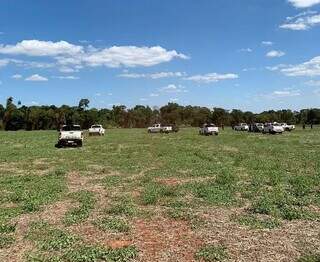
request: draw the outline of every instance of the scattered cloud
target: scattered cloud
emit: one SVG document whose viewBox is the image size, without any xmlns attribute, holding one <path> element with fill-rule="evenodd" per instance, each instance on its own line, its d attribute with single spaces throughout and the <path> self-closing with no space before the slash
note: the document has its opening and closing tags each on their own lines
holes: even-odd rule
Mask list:
<svg viewBox="0 0 320 262">
<path fill-rule="evenodd" d="M 287 17 L 287 21 L 278 27 L 284 29 L 292 30 L 296 31 L 300 31 L 307 30 L 315 26 L 320 25 L 320 14 L 316 12 L 310 11 L 308 12 L 304 12 L 297 15 L 293 17 Z"/>
<path fill-rule="evenodd" d="M 241 70 L 244 72 L 253 71 L 257 70 L 257 69 L 253 67 L 251 68 L 245 68 Z"/>
<path fill-rule="evenodd" d="M 283 98 L 296 97 L 301 95 L 301 91 L 298 89 L 288 88 L 284 88 L 286 89 L 276 90 L 270 93 L 266 94 L 262 94 L 257 97 L 259 97 L 265 99 L 278 99 Z"/>
<path fill-rule="evenodd" d="M 45 77 L 41 76 L 37 74 L 33 74 L 35 75 L 32 75 L 26 78 L 25 80 L 28 81 L 38 81 L 36 82 L 41 81 L 39 82 L 43 81 L 47 81 L 49 80 Z"/>
<path fill-rule="evenodd" d="M 182 59 L 189 59 L 189 57 L 174 50 L 167 50 L 160 46 L 144 47 L 130 46 L 114 46 L 106 48 L 96 48 L 90 45 L 86 47 L 69 43 L 65 41 L 54 42 L 50 41 L 30 40 L 24 40 L 14 45 L 0 45 L 0 54 L 13 55 L 22 55 L 34 57 L 51 57 L 55 59 L 58 65 L 60 65 L 60 71 L 68 71 L 69 74 L 71 69 L 86 66 L 94 67 L 99 66 L 104 66 L 113 68 L 124 67 L 139 67 L 137 66 L 147 67 L 170 61 L 177 58 Z"/>
<path fill-rule="evenodd" d="M 285 52 L 276 50 L 273 50 L 269 52 L 266 54 L 266 57 L 273 58 L 277 57 L 281 57 L 285 55 Z"/>
<path fill-rule="evenodd" d="M 172 103 L 177 102 L 180 100 L 177 98 L 172 98 L 168 100 L 170 101 L 168 102 L 174 102 Z"/>
<path fill-rule="evenodd" d="M 265 46 L 272 46 L 274 43 L 270 41 L 262 41 L 262 43 L 261 44 Z"/>
<path fill-rule="evenodd" d="M 79 79 L 79 77 L 73 76 L 55 76 L 57 77 L 53 77 L 61 80 L 67 79 L 65 80 L 75 80 Z"/>
<path fill-rule="evenodd" d="M 149 99 L 145 98 L 141 98 L 138 100 L 143 101 L 147 101 Z"/>
<path fill-rule="evenodd" d="M 286 75 L 287 76 L 305 76 L 309 77 L 320 76 L 320 56 L 316 57 L 314 57 L 314 58 L 308 61 L 301 64 L 295 65 L 282 66 L 282 67 L 278 69 L 282 73 Z"/>
<path fill-rule="evenodd" d="M 8 59 L 0 59 L 0 68 L 3 67 L 7 66 L 10 62 L 10 60 Z"/>
<path fill-rule="evenodd" d="M 306 84 L 309 86 L 314 86 L 318 87 L 319 86 L 320 88 L 320 80 L 311 80 L 305 83 Z"/>
<path fill-rule="evenodd" d="M 118 75 L 119 77 L 130 78 L 145 78 L 158 79 L 162 78 L 179 77 L 186 76 L 186 73 L 182 72 L 157 72 L 159 73 L 143 74 L 129 73 L 125 73 Z"/>
<path fill-rule="evenodd" d="M 11 76 L 11 78 L 16 79 L 21 79 L 22 77 L 23 76 L 19 74 L 15 74 Z"/>
<path fill-rule="evenodd" d="M 188 92 L 185 87 L 181 85 L 170 84 L 168 85 L 163 87 L 159 89 L 160 92 L 173 93 L 184 93 Z"/>
<path fill-rule="evenodd" d="M 239 77 L 237 74 L 230 73 L 226 74 L 208 73 L 209 74 L 200 75 L 196 75 L 184 78 L 186 80 L 194 81 L 200 83 L 211 83 L 218 82 L 223 80 L 236 79 Z"/>
<path fill-rule="evenodd" d="M 250 48 L 243 48 L 238 50 L 240 52 L 250 52 L 254 51 Z"/>
<path fill-rule="evenodd" d="M 14 45 L 0 45 L 0 53 L 3 54 L 19 55 L 36 56 L 47 56 L 68 55 L 75 55 L 83 52 L 83 47 L 71 44 L 65 41 L 54 42 L 50 41 L 30 40 L 24 40 Z"/>
<path fill-rule="evenodd" d="M 152 93 L 151 92 L 150 97 L 158 97 L 160 95 L 156 93 Z"/>
<path fill-rule="evenodd" d="M 301 95 L 300 90 L 280 90 L 278 91 L 274 91 L 272 94 L 272 96 L 277 97 L 286 97 L 299 96 Z"/>
<path fill-rule="evenodd" d="M 320 3 L 320 0 L 288 0 L 288 2 L 292 4 L 294 7 L 299 8 L 307 8 L 315 5 Z"/>
<path fill-rule="evenodd" d="M 280 65 L 272 66 L 267 66 L 266 69 L 270 71 L 277 71 L 283 68 L 285 68 L 289 66 L 285 64 L 278 64 Z"/>
</svg>

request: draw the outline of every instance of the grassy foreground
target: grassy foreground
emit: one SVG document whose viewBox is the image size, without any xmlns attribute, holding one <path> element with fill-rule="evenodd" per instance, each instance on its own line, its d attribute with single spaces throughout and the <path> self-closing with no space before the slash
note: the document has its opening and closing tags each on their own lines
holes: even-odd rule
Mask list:
<svg viewBox="0 0 320 262">
<path fill-rule="evenodd" d="M 57 131 L 12 132 L 0 132 L 0 261 L 237 261 L 320 261 L 320 133 L 318 129 L 308 130 L 299 130 L 281 135 L 266 135 L 235 132 L 230 129 L 221 132 L 219 136 L 209 137 L 199 136 L 196 129 L 182 129 L 178 134 L 148 134 L 142 129 L 108 129 L 105 137 L 87 137 L 82 148 L 55 149 Z"/>
</svg>

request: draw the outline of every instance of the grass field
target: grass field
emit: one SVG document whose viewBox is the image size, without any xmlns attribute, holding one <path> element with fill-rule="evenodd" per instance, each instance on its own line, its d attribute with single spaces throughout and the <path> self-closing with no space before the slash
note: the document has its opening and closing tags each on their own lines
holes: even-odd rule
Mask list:
<svg viewBox="0 0 320 262">
<path fill-rule="evenodd" d="M 320 130 L 299 130 L 281 135 L 250 134 L 225 130 L 219 136 L 207 137 L 197 135 L 197 129 L 182 129 L 178 134 L 148 134 L 142 129 L 108 129 L 105 137 L 86 137 L 83 148 L 55 149 L 57 131 L 14 132 L 0 132 L 0 261 L 218 261 L 320 261 Z"/>
</svg>

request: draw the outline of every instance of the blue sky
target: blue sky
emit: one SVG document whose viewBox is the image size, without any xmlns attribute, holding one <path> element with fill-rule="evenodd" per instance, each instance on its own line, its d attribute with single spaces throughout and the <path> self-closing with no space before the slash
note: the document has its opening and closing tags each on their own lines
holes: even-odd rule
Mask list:
<svg viewBox="0 0 320 262">
<path fill-rule="evenodd" d="M 4 103 L 7 97 L 11 96 L 27 105 L 37 104 L 76 105 L 80 98 L 89 98 L 92 107 L 110 107 L 114 104 L 124 104 L 129 107 L 139 104 L 154 106 L 161 106 L 172 100 L 180 104 L 201 105 L 211 107 L 237 108 L 256 112 L 269 109 L 320 107 L 320 0 L 203 0 L 199 1 L 189 0 L 73 0 L 63 1 L 35 0 L 31 1 L 15 0 L 1 0 L 0 8 L 0 102 Z"/>
</svg>

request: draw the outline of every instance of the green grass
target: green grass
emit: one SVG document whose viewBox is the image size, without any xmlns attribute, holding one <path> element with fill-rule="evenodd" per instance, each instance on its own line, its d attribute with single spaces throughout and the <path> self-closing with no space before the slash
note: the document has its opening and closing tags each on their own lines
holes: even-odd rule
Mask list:
<svg viewBox="0 0 320 262">
<path fill-rule="evenodd" d="M 228 259 L 228 255 L 225 247 L 221 246 L 217 246 L 209 245 L 204 247 L 203 247 L 197 252 L 195 256 L 197 260 L 201 259 L 204 261 L 208 262 L 223 261 L 227 260 Z"/>
<path fill-rule="evenodd" d="M 154 216 L 163 216 L 195 225 L 204 214 L 208 215 L 218 210 L 233 210 L 242 207 L 245 211 L 244 215 L 236 219 L 230 215 L 230 219 L 243 226 L 246 230 L 267 229 L 271 231 L 294 220 L 319 222 L 320 192 L 320 150 L 319 129 L 299 130 L 281 135 L 266 135 L 235 132 L 227 128 L 219 136 L 209 137 L 198 135 L 197 129 L 187 127 L 176 134 L 165 135 L 159 134 L 149 134 L 143 129 L 109 129 L 105 137 L 87 137 L 82 148 L 58 149 L 54 147 L 57 137 L 57 131 L 36 131 L 0 132 L 0 240 L 3 246 L 15 245 L 16 220 L 23 215 L 41 213 L 48 205 L 61 201 L 73 201 L 74 207 L 68 209 L 60 224 L 60 231 L 46 247 L 38 246 L 39 252 L 35 252 L 34 262 L 37 256 L 49 258 L 48 250 L 63 247 L 65 243 L 73 242 L 58 257 L 64 261 L 66 257 L 79 261 L 82 255 L 93 261 L 105 256 L 117 256 L 110 251 L 70 241 L 67 230 L 74 225 L 81 227 L 82 223 L 94 221 L 99 229 L 110 231 L 114 234 L 131 233 L 128 222 L 137 217 L 144 219 L 143 215 Z M 68 185 L 71 172 L 86 178 L 89 182 L 80 186 L 77 192 L 68 192 Z M 132 256 L 131 248 L 120 251 L 120 257 Z M 37 244 L 42 238 L 39 230 L 32 237 Z M 98 214 L 101 219 L 91 219 L 92 214 Z M 100 191 L 90 190 L 96 185 Z M 206 230 L 216 225 L 210 224 Z"/>
<path fill-rule="evenodd" d="M 84 191 L 77 191 L 79 192 L 72 193 L 69 195 L 74 201 L 78 202 L 79 206 L 68 211 L 65 217 L 64 221 L 66 225 L 70 225 L 75 224 L 82 222 L 88 218 L 92 209 L 93 209 L 96 202 L 94 194 L 92 192 Z"/>
<path fill-rule="evenodd" d="M 116 217 L 103 217 L 94 222 L 95 225 L 100 229 L 106 231 L 112 231 L 121 233 L 125 233 L 129 231 L 130 230 L 130 226 L 128 224 L 124 219 Z"/>
</svg>

